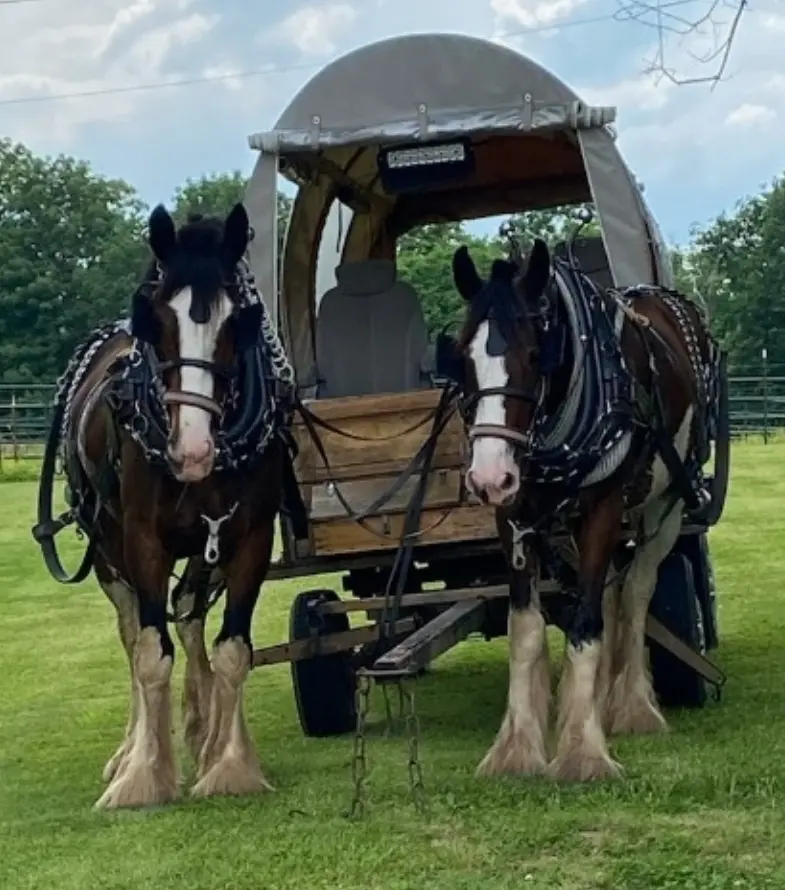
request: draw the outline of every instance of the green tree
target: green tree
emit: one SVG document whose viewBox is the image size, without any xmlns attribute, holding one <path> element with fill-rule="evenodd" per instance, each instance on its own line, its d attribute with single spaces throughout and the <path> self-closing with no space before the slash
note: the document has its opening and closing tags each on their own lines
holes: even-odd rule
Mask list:
<svg viewBox="0 0 785 890">
<path fill-rule="evenodd" d="M 514 228 L 523 248 L 528 249 L 536 238 L 541 238 L 552 247 L 558 242 L 568 240 L 579 227 L 578 211 L 585 207 L 594 211 L 591 205 L 581 205 L 581 207 L 566 206 L 525 212 L 512 215 L 509 221 Z M 594 218 L 579 230 L 582 237 L 599 235 L 601 230 L 595 213 Z"/>
<path fill-rule="evenodd" d="M 208 175 L 198 179 L 189 179 L 175 192 L 173 214 L 178 221 L 183 221 L 189 213 L 197 212 L 207 215 L 226 216 L 236 203 L 243 201 L 247 184 L 247 178 L 237 170 L 230 173 Z M 277 196 L 278 234 L 278 252 L 280 257 L 292 203 L 291 199 L 280 191 Z"/>
<path fill-rule="evenodd" d="M 433 335 L 447 326 L 453 326 L 462 320 L 464 313 L 464 302 L 455 289 L 452 276 L 452 258 L 457 247 L 462 244 L 467 245 L 481 274 L 487 274 L 492 260 L 499 257 L 502 252 L 501 246 L 490 239 L 479 238 L 469 235 L 459 223 L 427 225 L 409 232 L 399 240 L 397 265 L 400 276 L 414 287 L 420 297 L 429 331 Z"/>
<path fill-rule="evenodd" d="M 61 372 L 76 344 L 91 327 L 122 314 L 139 279 L 145 254 L 143 209 L 132 187 L 124 181 L 97 176 L 85 162 L 68 157 L 40 158 L 21 145 L 0 139 L 0 380 L 7 382 L 50 382 Z"/>
</svg>

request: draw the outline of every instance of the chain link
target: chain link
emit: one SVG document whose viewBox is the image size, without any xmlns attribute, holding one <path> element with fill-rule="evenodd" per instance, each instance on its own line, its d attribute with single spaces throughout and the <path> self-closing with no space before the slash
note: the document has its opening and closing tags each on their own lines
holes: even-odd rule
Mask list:
<svg viewBox="0 0 785 890">
<path fill-rule="evenodd" d="M 349 818 L 353 818 L 359 813 L 364 813 L 366 809 L 364 790 L 367 772 L 366 749 L 366 740 L 365 733 L 367 716 L 370 709 L 370 691 L 371 681 L 368 676 L 360 674 L 355 695 L 357 719 L 354 740 L 352 763 L 352 776 L 354 787 L 354 792 L 349 813 Z"/>
<path fill-rule="evenodd" d="M 398 676 L 394 681 L 398 691 L 400 710 L 408 735 L 408 753 L 407 766 L 409 789 L 415 808 L 422 814 L 427 813 L 422 767 L 420 756 L 420 725 L 416 707 L 414 691 L 405 686 L 406 678 Z M 353 818 L 359 813 L 363 813 L 367 811 L 365 789 L 367 774 L 366 739 L 367 718 L 370 708 L 370 691 L 372 679 L 368 674 L 362 673 L 358 676 L 356 696 L 357 708 L 357 719 L 352 758 L 352 776 L 354 791 L 348 817 Z M 383 682 L 383 686 L 386 716 L 386 734 L 391 730 L 393 721 L 388 692 L 389 682 Z"/>
<path fill-rule="evenodd" d="M 399 690 L 403 700 L 408 706 L 406 721 L 409 733 L 409 751 L 408 764 L 409 788 L 415 808 L 421 813 L 425 814 L 427 810 L 421 763 L 419 754 L 420 732 L 419 718 L 415 707 L 415 695 L 413 689 L 406 689 L 403 682 L 399 681 Z"/>
</svg>

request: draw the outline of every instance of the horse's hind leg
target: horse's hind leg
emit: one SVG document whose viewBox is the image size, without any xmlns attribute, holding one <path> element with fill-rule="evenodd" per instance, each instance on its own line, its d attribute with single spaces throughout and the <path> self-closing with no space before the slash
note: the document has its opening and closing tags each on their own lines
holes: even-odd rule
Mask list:
<svg viewBox="0 0 785 890">
<path fill-rule="evenodd" d="M 619 655 L 618 671 L 613 679 L 607 706 L 606 723 L 611 734 L 634 734 L 655 733 L 666 729 L 666 721 L 657 704 L 646 663 L 644 643 L 646 619 L 649 605 L 656 583 L 659 565 L 671 549 L 679 535 L 682 521 L 680 501 L 662 524 L 654 537 L 641 547 L 628 571 L 621 594 L 620 625 L 617 638 Z M 656 529 L 666 504 L 659 500 L 647 505 L 643 518 L 643 533 L 648 536 Z"/>
<path fill-rule="evenodd" d="M 206 739 L 212 690 L 213 674 L 205 644 L 205 618 L 195 617 L 191 619 L 177 621 L 176 631 L 186 654 L 186 662 L 182 703 L 183 725 L 185 741 L 194 759 L 198 763 L 200 753 Z M 194 607 L 196 597 L 193 586 L 201 569 L 202 560 L 190 560 L 185 572 L 174 593 L 175 613 L 178 618 L 186 617 Z"/>
<path fill-rule="evenodd" d="M 102 558 L 97 556 L 95 566 L 96 576 L 102 589 L 116 609 L 119 635 L 129 663 L 130 685 L 130 698 L 129 715 L 124 737 L 119 747 L 106 764 L 103 773 L 104 782 L 110 782 L 120 770 L 126 759 L 131 747 L 138 714 L 137 690 L 134 680 L 133 651 L 139 628 L 138 605 L 135 593 L 125 584 L 116 578 L 115 574 L 109 569 Z"/>
<path fill-rule="evenodd" d="M 203 797 L 220 794 L 241 794 L 273 790 L 263 775 L 246 723 L 243 710 L 243 687 L 251 668 L 251 623 L 260 588 L 268 569 L 272 550 L 274 528 L 272 520 L 237 546 L 237 554 L 226 568 L 227 593 L 223 623 L 214 645 L 212 661 L 213 679 L 208 731 L 199 759 L 198 779 L 192 791 L 193 795 Z"/>
</svg>

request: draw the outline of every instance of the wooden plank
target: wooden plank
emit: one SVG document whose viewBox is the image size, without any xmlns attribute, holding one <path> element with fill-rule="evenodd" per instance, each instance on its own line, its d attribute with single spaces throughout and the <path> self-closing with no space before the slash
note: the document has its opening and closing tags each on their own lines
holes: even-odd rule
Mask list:
<svg viewBox="0 0 785 890">
<path fill-rule="evenodd" d="M 337 519 L 312 523 L 313 555 L 347 554 L 351 553 L 389 550 L 399 547 L 405 517 L 403 513 L 369 519 L 365 522 L 373 531 L 350 519 Z M 416 538 L 417 547 L 440 543 L 493 539 L 498 536 L 493 508 L 477 505 L 450 509 L 434 508 L 423 511 L 420 524 L 421 533 Z"/>
<path fill-rule="evenodd" d="M 398 475 L 390 475 L 376 478 L 356 480 L 338 483 L 342 496 L 354 512 L 362 512 L 395 484 Z M 427 508 L 432 507 L 459 506 L 461 501 L 462 477 L 459 470 L 438 470 L 429 475 L 423 506 Z M 330 482 L 312 485 L 310 503 L 310 516 L 313 521 L 347 517 L 346 511 Z M 376 513 L 383 514 L 405 511 L 420 480 L 420 474 L 409 478 L 404 484 Z"/>
<path fill-rule="evenodd" d="M 441 389 L 430 388 L 407 392 L 387 394 L 373 394 L 336 398 L 304 400 L 303 404 L 315 415 L 328 422 L 338 425 L 343 420 L 412 412 L 421 412 L 426 413 L 435 409 L 441 397 Z M 294 426 L 303 424 L 302 418 L 296 413 L 294 420 Z"/>
<path fill-rule="evenodd" d="M 417 630 L 375 661 L 371 669 L 364 673 L 377 679 L 384 679 L 384 675 L 414 674 L 445 652 L 482 627 L 485 619 L 486 605 L 484 601 L 474 599 L 457 603 Z"/>
<path fill-rule="evenodd" d="M 322 636 L 314 636 L 307 639 L 292 641 L 254 650 L 252 658 L 252 668 L 266 665 L 303 660 L 314 657 L 348 651 L 356 646 L 374 642 L 379 639 L 381 629 L 377 624 Z M 410 633 L 416 626 L 414 618 L 403 618 L 394 624 L 393 635 Z"/>
<path fill-rule="evenodd" d="M 401 608 L 410 608 L 422 605 L 429 606 L 455 603 L 466 600 L 480 600 L 485 601 L 506 598 L 509 594 L 509 585 L 493 585 L 486 587 L 475 587 L 425 591 L 402 595 Z M 315 609 L 321 614 L 330 614 L 380 610 L 385 606 L 385 596 L 373 596 L 375 597 L 356 598 L 322 603 Z M 546 594 L 558 591 L 560 587 L 555 581 L 541 582 L 539 590 L 540 594 Z"/>
<path fill-rule="evenodd" d="M 404 469 L 429 437 L 432 426 L 426 411 L 357 418 L 342 427 L 348 432 L 364 438 L 357 439 L 322 429 L 316 431 L 327 458 L 328 470 L 309 432 L 302 427 L 293 431 L 299 450 L 295 463 L 295 473 L 300 485 L 336 479 L 358 478 L 385 473 L 398 473 Z M 461 468 L 465 441 L 465 432 L 461 418 L 456 414 L 451 417 L 439 436 L 434 449 L 433 466 L 439 468 Z M 426 420 L 421 426 L 411 429 L 419 420 Z"/>
</svg>

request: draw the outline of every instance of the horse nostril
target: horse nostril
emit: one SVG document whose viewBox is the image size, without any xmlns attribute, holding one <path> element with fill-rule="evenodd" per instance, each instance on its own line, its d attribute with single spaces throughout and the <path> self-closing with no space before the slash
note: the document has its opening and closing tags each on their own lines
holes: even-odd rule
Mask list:
<svg viewBox="0 0 785 890">
<path fill-rule="evenodd" d="M 515 481 L 513 473 L 506 472 L 502 480 L 501 487 L 502 492 L 511 489 Z"/>
</svg>

